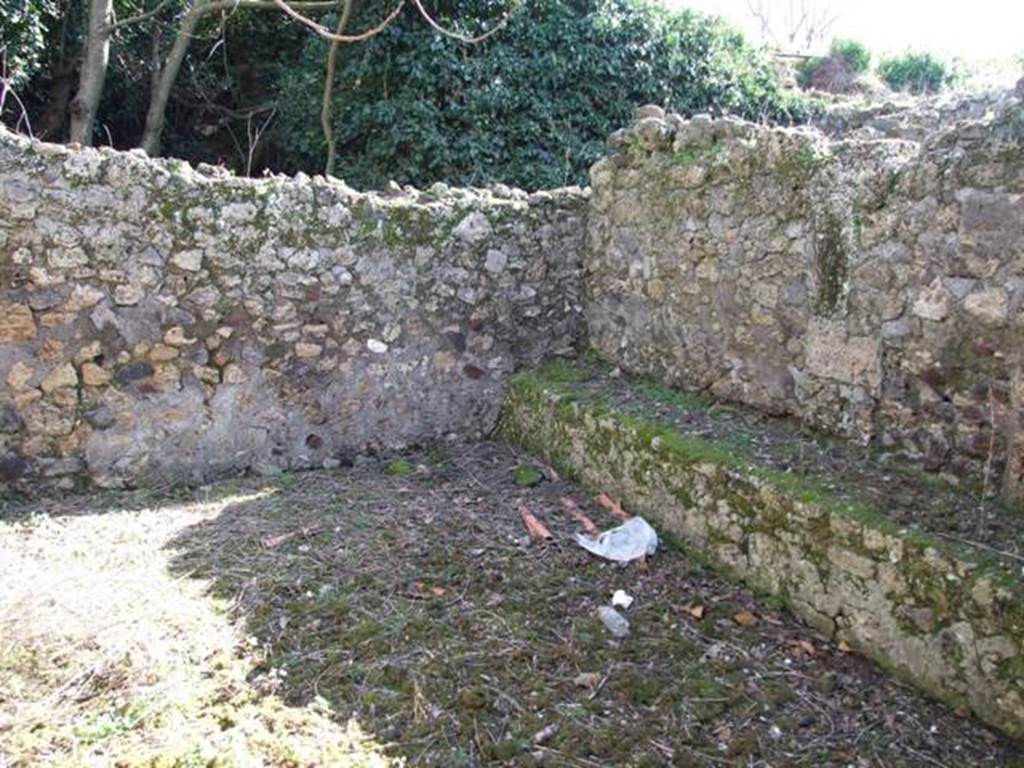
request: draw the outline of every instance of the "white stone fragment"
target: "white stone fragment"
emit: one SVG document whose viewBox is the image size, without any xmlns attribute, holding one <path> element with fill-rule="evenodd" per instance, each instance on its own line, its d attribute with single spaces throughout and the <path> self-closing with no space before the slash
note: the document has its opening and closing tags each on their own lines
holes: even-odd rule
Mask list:
<svg viewBox="0 0 1024 768">
<path fill-rule="evenodd" d="M 171 263 L 175 266 L 185 271 L 196 272 L 200 270 L 202 266 L 202 252 L 197 250 L 176 252 L 171 258 Z"/>
<path fill-rule="evenodd" d="M 453 233 L 458 239 L 470 244 L 475 244 L 481 242 L 486 239 L 492 234 L 493 230 L 492 226 L 486 216 L 481 211 L 474 211 L 468 215 L 454 228 Z"/>
</svg>

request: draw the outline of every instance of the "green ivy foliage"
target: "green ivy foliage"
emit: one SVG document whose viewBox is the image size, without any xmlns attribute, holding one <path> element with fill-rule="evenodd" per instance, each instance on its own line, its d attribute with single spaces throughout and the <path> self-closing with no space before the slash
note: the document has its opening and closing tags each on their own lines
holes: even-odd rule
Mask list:
<svg viewBox="0 0 1024 768">
<path fill-rule="evenodd" d="M 809 103 L 783 93 L 771 61 L 723 21 L 688 11 L 675 12 L 638 0 L 524 0 L 505 29 L 480 45 L 466 45 L 437 35 L 413 13 L 406 14 L 384 34 L 363 43 L 342 47 L 335 89 L 334 122 L 339 154 L 336 174 L 358 188 L 380 187 L 390 179 L 423 187 L 437 181 L 469 186 L 500 182 L 532 189 L 586 182 L 588 167 L 602 155 L 607 135 L 628 123 L 634 106 L 654 103 L 684 114 L 708 111 L 787 123 L 806 119 Z M 324 143 L 318 119 L 323 84 L 326 43 L 312 39 L 304 47 L 298 63 L 282 70 L 277 83 L 279 118 L 276 141 L 289 149 L 295 168 L 320 173 L 324 160 Z M 473 21 L 471 33 L 504 14 L 509 0 L 447 0 L 432 6 L 447 26 Z M 352 28 L 368 26 L 369 14 Z"/>
<path fill-rule="evenodd" d="M 935 93 L 952 84 L 955 79 L 954 69 L 942 60 L 932 54 L 925 52 L 909 52 L 904 54 L 883 60 L 878 67 L 879 76 L 894 90 L 916 93 Z"/>
<path fill-rule="evenodd" d="M 10 82 L 13 87 L 18 88 L 30 79 L 40 68 L 45 58 L 48 26 L 57 17 L 59 10 L 59 0 L 3 0 L 0 4 L 0 60 L 5 66 L 5 72 L 1 72 Z"/>
</svg>

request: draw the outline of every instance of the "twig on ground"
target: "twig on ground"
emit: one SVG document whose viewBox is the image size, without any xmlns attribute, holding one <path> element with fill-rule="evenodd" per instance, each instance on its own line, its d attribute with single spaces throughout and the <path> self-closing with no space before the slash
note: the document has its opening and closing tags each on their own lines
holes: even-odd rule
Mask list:
<svg viewBox="0 0 1024 768">
<path fill-rule="evenodd" d="M 979 542 L 936 531 L 934 535 L 953 541 L 970 546 L 986 550 L 995 554 L 1022 562 L 1024 562 L 1024 556 L 1023 556 Z"/>
</svg>

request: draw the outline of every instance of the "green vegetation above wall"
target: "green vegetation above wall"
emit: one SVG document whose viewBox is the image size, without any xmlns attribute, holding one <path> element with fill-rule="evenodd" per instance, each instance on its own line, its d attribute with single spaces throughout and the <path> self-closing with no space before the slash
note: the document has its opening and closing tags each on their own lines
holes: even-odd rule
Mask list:
<svg viewBox="0 0 1024 768">
<path fill-rule="evenodd" d="M 952 84 L 955 79 L 955 73 L 950 66 L 934 55 L 926 52 L 909 52 L 883 61 L 878 67 L 879 74 L 889 87 L 895 90 L 916 93 L 935 93 Z"/>
<path fill-rule="evenodd" d="M 721 20 L 688 11 L 671 11 L 644 0 L 437 0 L 429 12 L 444 28 L 472 36 L 508 23 L 481 44 L 469 44 L 438 33 L 418 13 L 403 13 L 379 36 L 339 46 L 333 97 L 333 134 L 337 144 L 336 175 L 361 188 L 381 187 L 391 180 L 425 187 L 440 180 L 456 186 L 503 182 L 532 189 L 587 182 L 587 168 L 603 154 L 605 136 L 628 122 L 633 107 L 652 102 L 685 115 L 701 112 L 729 113 L 762 122 L 803 122 L 812 108 L 805 96 L 783 92 L 773 60 Z M 189 22 L 192 12 L 210 2 L 109 0 L 111 20 L 137 19 L 144 8 L 157 14 L 144 22 L 110 26 L 95 45 L 109 44 L 109 64 L 93 64 L 89 79 L 81 74 L 91 7 L 82 0 L 30 0 L 0 11 L 0 31 L 9 78 L 21 100 L 8 99 L 1 119 L 47 140 L 105 144 L 229 166 L 240 173 L 324 171 L 326 146 L 320 120 L 328 43 L 271 8 L 243 5 L 230 14 L 204 13 Z M 383 2 L 356 1 L 346 30 L 357 32 L 377 27 L 388 10 Z M 335 7 L 311 12 L 328 29 L 336 28 Z M 99 83 L 91 101 L 77 101 L 84 81 Z M 154 95 L 154 82 L 164 82 L 164 71 L 174 71 L 156 91 L 170 90 L 165 108 Z M 187 37 L 179 70 L 172 67 L 174 46 Z M 161 62 L 161 77 L 154 78 L 154 62 Z"/>
<path fill-rule="evenodd" d="M 837 38 L 832 42 L 828 55 L 821 57 L 812 57 L 800 61 L 795 68 L 796 81 L 803 87 L 838 93 L 852 92 L 858 89 L 858 78 L 867 73 L 870 67 L 871 59 L 870 50 L 863 44 L 854 40 Z"/>
<path fill-rule="evenodd" d="M 871 59 L 870 50 L 863 44 L 855 40 L 837 38 L 833 42 L 830 49 L 830 55 L 841 57 L 853 74 L 863 74 L 869 70 Z"/>
<path fill-rule="evenodd" d="M 0 3 L 0 77 L 11 80 L 11 85 L 16 87 L 21 85 L 40 69 L 46 54 L 46 31 L 57 15 L 57 0 L 24 0 L 20 2 Z"/>
<path fill-rule="evenodd" d="M 506 29 L 480 46 L 468 46 L 438 37 L 411 17 L 382 35 L 355 48 L 343 48 L 334 108 L 339 151 L 337 174 L 358 187 L 377 187 L 391 180 L 424 186 L 439 180 L 455 184 L 511 183 L 531 189 L 586 182 L 586 170 L 603 153 L 604 137 L 627 122 L 634 106 L 654 102 L 683 113 L 732 112 L 748 118 L 787 122 L 803 118 L 807 107 L 782 93 L 771 62 L 724 22 L 690 12 L 673 12 L 636 0 L 534 0 L 522 8 Z M 324 42 L 308 40 L 298 66 L 287 67 L 279 82 L 281 141 L 289 147 L 298 168 L 313 172 L 323 166 L 324 142 L 317 119 L 323 81 Z M 492 0 L 460 0 L 440 5 L 441 18 L 464 19 L 494 16 Z"/>
</svg>

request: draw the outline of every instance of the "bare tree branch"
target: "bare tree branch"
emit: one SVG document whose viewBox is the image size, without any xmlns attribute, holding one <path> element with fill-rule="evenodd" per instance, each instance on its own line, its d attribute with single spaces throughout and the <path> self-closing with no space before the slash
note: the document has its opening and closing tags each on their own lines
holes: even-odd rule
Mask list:
<svg viewBox="0 0 1024 768">
<path fill-rule="evenodd" d="M 300 13 L 295 9 L 302 7 L 302 3 L 290 3 L 285 0 L 272 0 L 273 4 L 294 19 L 306 26 L 320 36 L 328 40 L 343 43 L 351 43 L 363 41 L 383 32 L 399 15 L 405 6 L 405 0 L 400 0 L 390 14 L 377 26 L 355 35 L 336 34 L 312 19 Z M 336 3 L 332 2 L 328 4 L 333 7 Z M 254 0 L 246 0 L 247 3 Z"/>
<path fill-rule="evenodd" d="M 223 0 L 223 2 L 209 3 L 209 11 L 213 11 L 240 8 L 261 9 L 270 9 L 278 7 L 268 0 Z M 163 0 L 149 11 L 135 15 L 109 25 L 109 31 L 114 32 L 126 26 L 151 19 L 157 15 L 175 0 Z M 310 2 L 301 2 L 291 3 L 292 7 L 309 10 L 327 9 L 336 6 L 335 0 L 314 0 Z"/>
<path fill-rule="evenodd" d="M 252 172 L 253 162 L 260 139 L 272 121 L 276 113 L 276 106 L 260 126 L 253 126 L 252 119 L 255 113 L 251 113 L 247 120 L 247 135 L 249 143 L 249 147 L 246 159 L 246 176 L 252 176 Z"/>
<path fill-rule="evenodd" d="M 242 9 L 278 9 L 333 44 L 327 62 L 328 72 L 321 112 L 321 124 L 324 129 L 328 147 L 328 173 L 332 171 L 334 154 L 330 109 L 331 94 L 338 44 L 364 41 L 381 33 L 398 18 L 405 7 L 406 0 L 397 0 L 397 4 L 379 24 L 357 34 L 343 34 L 351 13 L 352 0 L 192 0 L 181 18 L 175 40 L 154 82 L 140 146 L 149 155 L 158 155 L 170 93 L 182 65 L 192 36 L 201 18 L 215 12 Z M 447 29 L 430 16 L 420 0 L 412 0 L 418 12 L 435 31 L 449 38 L 468 44 L 478 43 L 490 37 L 506 25 L 512 14 L 515 5 L 494 28 L 482 35 L 471 36 Z M 300 11 L 333 9 L 339 7 L 340 2 L 343 10 L 337 29 L 332 31 Z M 264 128 L 259 128 L 251 144 L 256 144 Z M 149 13 L 154 14 L 167 0 L 162 1 Z M 109 10 L 111 0 L 91 0 L 104 3 Z M 109 28 L 106 37 L 109 41 Z"/>
<path fill-rule="evenodd" d="M 6 46 L 0 48 L 0 116 L 2 116 L 8 95 L 10 95 L 21 111 L 14 129 L 19 131 L 24 124 L 28 137 L 34 138 L 28 114 L 24 104 L 12 86 L 13 76 L 8 75 L 7 69 Z"/>
<path fill-rule="evenodd" d="M 484 41 L 502 29 L 508 22 L 512 14 L 512 9 L 509 10 L 498 24 L 490 30 L 476 37 L 472 37 L 453 32 L 444 28 L 435 21 L 428 13 L 423 6 L 420 0 L 412 0 L 415 6 L 428 25 L 436 31 L 446 37 L 468 44 L 476 44 Z"/>
<path fill-rule="evenodd" d="M 275 0 L 214 0 L 200 4 L 202 14 L 223 10 L 250 9 L 270 10 L 280 7 Z M 292 2 L 291 6 L 296 9 L 305 10 L 326 10 L 336 7 L 336 0 L 312 0 L 300 2 Z"/>
<path fill-rule="evenodd" d="M 342 10 L 334 32 L 324 36 L 325 28 L 311 20 L 297 14 L 289 13 L 292 17 L 296 18 L 322 36 L 328 37 L 330 43 L 325 68 L 325 80 L 321 108 L 321 127 L 324 135 L 326 147 L 325 176 L 333 176 L 336 160 L 336 138 L 333 131 L 332 112 L 332 95 L 339 50 L 341 42 L 353 42 L 359 39 L 365 39 L 361 35 L 351 36 L 342 34 L 348 25 L 351 16 L 354 0 L 339 0 Z M 511 17 L 512 8 L 496 26 L 487 32 L 477 36 L 469 36 L 449 30 L 440 25 L 426 10 L 420 0 L 411 0 L 418 12 L 433 30 L 446 37 L 468 44 L 476 44 L 482 42 L 498 32 L 506 25 Z M 369 31 L 375 34 L 382 30 L 396 17 L 403 7 L 401 2 L 389 17 L 379 27 Z M 286 0 L 280 0 L 279 5 L 287 6 Z"/>
<path fill-rule="evenodd" d="M 282 0 L 273 0 L 276 6 L 288 15 L 306 26 L 322 37 L 333 42 L 346 43 L 360 42 L 381 33 L 399 16 L 405 5 L 405 0 L 401 0 L 391 13 L 377 26 L 356 35 L 346 35 L 333 32 L 312 19 L 297 12 L 301 4 Z M 504 27 L 512 15 L 511 9 L 494 28 L 478 36 L 469 36 L 447 29 L 438 23 L 426 10 L 420 0 L 411 0 L 417 10 L 432 29 L 448 38 L 469 44 L 474 44 L 484 41 Z"/>
<path fill-rule="evenodd" d="M 801 53 L 810 51 L 825 41 L 839 16 L 828 3 L 819 3 L 812 0 L 747 0 L 747 9 L 759 27 L 762 38 L 788 53 Z"/>
<path fill-rule="evenodd" d="M 126 26 L 147 20 L 156 16 L 165 8 L 173 2 L 173 0 L 162 0 L 154 8 L 150 10 L 111 24 L 108 29 L 110 33 L 114 32 Z"/>
</svg>

